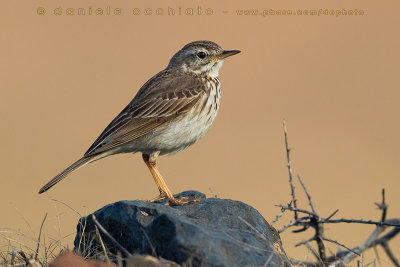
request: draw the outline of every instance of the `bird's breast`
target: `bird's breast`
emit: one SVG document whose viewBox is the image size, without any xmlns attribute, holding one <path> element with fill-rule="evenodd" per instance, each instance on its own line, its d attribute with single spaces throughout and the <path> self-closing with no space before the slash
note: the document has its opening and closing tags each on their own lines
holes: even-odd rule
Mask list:
<svg viewBox="0 0 400 267">
<path fill-rule="evenodd" d="M 197 104 L 188 112 L 161 128 L 155 129 L 152 133 L 145 136 L 142 142 L 147 143 L 143 149 L 139 149 L 138 151 L 146 153 L 157 150 L 161 155 L 166 154 L 172 154 L 183 150 L 204 136 L 211 126 L 217 115 L 219 108 L 221 96 L 221 88 L 219 80 L 216 78 L 209 78 L 204 81 L 208 89 L 203 94 Z"/>
</svg>

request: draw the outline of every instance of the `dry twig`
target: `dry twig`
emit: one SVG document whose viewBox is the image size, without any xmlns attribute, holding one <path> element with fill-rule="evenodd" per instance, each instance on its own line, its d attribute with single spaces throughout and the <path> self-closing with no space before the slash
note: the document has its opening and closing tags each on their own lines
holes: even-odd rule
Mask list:
<svg viewBox="0 0 400 267">
<path fill-rule="evenodd" d="M 33 259 L 38 260 L 38 256 L 40 244 L 41 235 L 44 223 L 47 217 L 47 213 L 46 213 L 42 222 L 40 229 L 37 243 L 37 247 L 35 255 L 35 258 Z"/>
<path fill-rule="evenodd" d="M 337 219 L 333 220 L 332 218 L 338 211 L 338 209 L 326 218 L 321 217 L 317 212 L 313 203 L 310 195 L 303 181 L 299 175 L 297 177 L 307 198 L 311 211 L 304 209 L 298 207 L 295 195 L 295 187 L 293 183 L 291 162 L 290 157 L 290 149 L 288 143 L 286 124 L 284 120 L 283 126 L 284 130 L 285 144 L 287 161 L 287 165 L 289 173 L 289 181 L 291 189 L 291 202 L 287 205 L 276 205 L 282 209 L 274 222 L 276 222 L 287 210 L 293 212 L 294 219 L 288 224 L 283 226 L 278 232 L 280 233 L 292 227 L 302 227 L 292 231 L 293 233 L 304 232 L 310 228 L 314 229 L 314 236 L 295 245 L 296 247 L 302 245 L 306 246 L 316 258 L 317 262 L 310 262 L 293 260 L 294 263 L 305 266 L 344 266 L 362 254 L 366 250 L 370 248 L 374 248 L 380 244 L 395 267 L 400 267 L 399 262 L 387 243 L 396 236 L 400 231 L 400 218 L 386 219 L 388 206 L 385 199 L 385 189 L 382 190 L 382 199 L 380 203 L 375 203 L 381 211 L 381 217 L 379 221 L 356 219 Z M 340 242 L 325 237 L 324 229 L 324 225 L 330 223 L 352 223 L 376 225 L 375 229 L 363 243 L 353 248 L 349 248 Z M 339 251 L 328 257 L 326 254 L 325 242 L 330 242 L 346 249 L 345 251 Z M 318 253 L 310 246 L 309 242 L 315 242 L 318 249 Z M 389 227 L 393 227 L 391 231 L 382 236 L 381 235 Z M 298 217 L 300 213 L 306 215 L 302 217 Z"/>
<path fill-rule="evenodd" d="M 284 133 L 285 141 L 285 145 L 287 161 L 287 165 L 289 176 L 289 181 L 291 188 L 291 192 L 293 207 L 296 208 L 297 208 L 297 200 L 295 196 L 295 188 L 293 182 L 292 170 L 291 165 L 290 152 L 291 150 L 288 145 L 287 131 L 285 119 L 283 122 Z M 294 211 L 294 216 L 295 220 L 296 220 L 298 216 L 297 211 Z"/>
<path fill-rule="evenodd" d="M 91 217 L 96 226 L 114 243 L 118 248 L 128 256 L 131 257 L 132 255 L 129 251 L 124 248 L 114 237 L 110 234 L 109 233 L 97 220 L 95 216 L 96 215 L 92 215 L 92 217 Z"/>
</svg>

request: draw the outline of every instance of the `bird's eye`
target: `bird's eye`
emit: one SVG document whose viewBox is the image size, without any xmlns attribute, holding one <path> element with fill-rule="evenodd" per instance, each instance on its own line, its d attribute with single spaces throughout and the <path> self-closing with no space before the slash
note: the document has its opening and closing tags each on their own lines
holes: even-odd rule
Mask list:
<svg viewBox="0 0 400 267">
<path fill-rule="evenodd" d="M 198 56 L 201 60 L 202 59 L 206 57 L 206 53 L 204 52 L 198 52 L 197 54 L 197 58 Z"/>
</svg>

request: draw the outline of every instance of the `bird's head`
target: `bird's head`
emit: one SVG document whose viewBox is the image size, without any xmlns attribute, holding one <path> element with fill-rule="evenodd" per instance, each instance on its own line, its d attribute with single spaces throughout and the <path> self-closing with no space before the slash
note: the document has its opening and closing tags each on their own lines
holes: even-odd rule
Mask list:
<svg viewBox="0 0 400 267">
<path fill-rule="evenodd" d="M 213 42 L 209 41 L 196 41 L 186 45 L 179 51 L 173 56 L 169 63 L 168 68 L 177 68 L 186 71 L 192 72 L 199 75 L 207 75 L 213 77 L 218 77 L 219 70 L 223 63 L 224 59 L 228 57 L 236 54 L 241 52 L 238 50 L 224 50 L 217 44 Z"/>
</svg>

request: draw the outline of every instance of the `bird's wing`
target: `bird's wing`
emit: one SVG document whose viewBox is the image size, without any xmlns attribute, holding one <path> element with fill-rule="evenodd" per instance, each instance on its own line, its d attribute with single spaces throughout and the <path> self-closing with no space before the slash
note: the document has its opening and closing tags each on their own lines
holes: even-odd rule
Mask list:
<svg viewBox="0 0 400 267">
<path fill-rule="evenodd" d="M 157 74 L 145 84 L 143 86 L 132 101 L 128 105 L 106 128 L 84 155 L 86 157 L 91 156 L 105 152 L 138 138 L 148 133 L 156 128 L 173 120 L 190 110 L 193 106 L 197 104 L 201 98 L 202 94 L 206 93 L 206 88 L 203 83 L 198 77 L 191 75 L 178 75 L 171 71 L 166 70 Z"/>
</svg>

